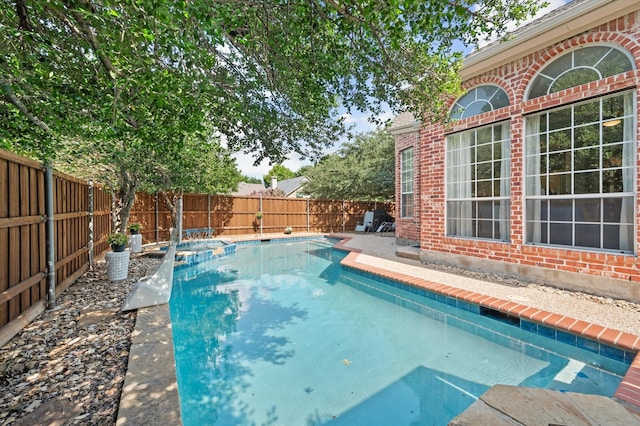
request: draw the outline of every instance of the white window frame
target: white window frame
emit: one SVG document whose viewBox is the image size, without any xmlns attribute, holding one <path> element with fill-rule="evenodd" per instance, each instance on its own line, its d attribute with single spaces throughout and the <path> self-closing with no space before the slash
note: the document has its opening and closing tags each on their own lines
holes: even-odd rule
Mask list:
<svg viewBox="0 0 640 426">
<path fill-rule="evenodd" d="M 482 113 L 491 111 L 509 106 L 509 99 L 507 94 L 501 87 L 493 85 L 481 85 L 471 89 L 454 103 L 450 110 L 449 114 L 452 119 L 466 119 Z M 485 111 L 478 112 L 477 107 L 485 107 Z M 477 108 L 470 108 L 474 106 Z"/>
<path fill-rule="evenodd" d="M 446 212 L 446 234 L 451 237 L 469 238 L 498 241 L 510 241 L 510 121 L 504 121 L 448 135 L 446 141 L 446 170 L 445 174 Z"/>
<path fill-rule="evenodd" d="M 400 214 L 402 218 L 410 218 L 414 217 L 414 187 L 413 183 L 414 167 L 414 155 L 413 147 L 401 150 L 400 155 Z"/>
<path fill-rule="evenodd" d="M 596 44 L 571 50 L 555 59 L 540 70 L 527 89 L 527 94 L 526 99 L 531 99 L 566 89 L 567 87 L 557 88 L 556 84 L 561 78 L 581 70 L 583 71 L 588 70 L 592 73 L 592 78 L 575 83 L 577 85 L 599 80 L 614 75 L 613 71 L 605 68 L 600 69 L 600 65 L 606 65 L 608 61 L 612 61 L 612 56 L 618 56 L 613 61 L 627 67 L 617 70 L 619 72 L 629 71 L 635 69 L 633 56 L 628 51 L 621 49 L 617 46 L 605 44 Z M 558 67 L 559 60 L 567 62 L 571 65 L 567 67 Z M 626 64 L 621 64 L 620 55 L 627 58 Z M 594 52 L 601 51 L 602 55 L 588 55 L 589 52 Z M 545 85 L 548 88 L 541 92 Z"/>
</svg>

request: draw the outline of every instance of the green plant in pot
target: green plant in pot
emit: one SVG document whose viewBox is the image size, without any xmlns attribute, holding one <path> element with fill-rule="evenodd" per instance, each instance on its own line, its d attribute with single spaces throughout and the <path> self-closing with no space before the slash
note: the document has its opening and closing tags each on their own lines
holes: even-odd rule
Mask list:
<svg viewBox="0 0 640 426">
<path fill-rule="evenodd" d="M 289 226 L 285 228 L 284 233 L 287 234 L 291 234 L 293 229 L 291 229 L 293 228 Z"/>
<path fill-rule="evenodd" d="M 263 213 L 260 211 L 256 213 L 256 218 L 257 220 L 261 220 L 263 216 Z"/>
<path fill-rule="evenodd" d="M 137 234 L 138 234 L 140 230 L 142 227 L 140 223 L 130 223 L 127 227 L 127 229 L 132 235 Z"/>
<path fill-rule="evenodd" d="M 116 232 L 108 234 L 107 241 L 111 247 L 114 252 L 123 252 L 125 249 L 128 242 L 128 238 L 126 234 Z"/>
</svg>

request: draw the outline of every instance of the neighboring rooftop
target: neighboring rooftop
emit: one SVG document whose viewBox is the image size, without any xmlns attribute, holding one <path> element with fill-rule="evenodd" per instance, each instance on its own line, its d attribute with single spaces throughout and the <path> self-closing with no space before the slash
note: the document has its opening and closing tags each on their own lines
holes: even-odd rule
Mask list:
<svg viewBox="0 0 640 426">
<path fill-rule="evenodd" d="M 278 181 L 277 188 L 284 192 L 286 197 L 295 197 L 297 193 L 302 187 L 305 183 L 310 180 L 304 176 L 300 176 L 289 179 Z"/>
<path fill-rule="evenodd" d="M 304 184 L 310 180 L 304 176 L 299 176 L 293 178 L 280 181 L 276 181 L 276 188 L 282 190 L 286 197 L 297 197 Z M 238 186 L 238 190 L 232 193 L 233 196 L 245 196 L 254 195 L 265 191 L 267 187 L 261 183 L 260 184 L 252 183 L 240 182 Z"/>
<path fill-rule="evenodd" d="M 232 193 L 231 195 L 238 196 L 245 196 L 253 194 L 260 191 L 264 191 L 265 187 L 263 184 L 240 182 L 238 186 L 238 190 Z"/>
</svg>

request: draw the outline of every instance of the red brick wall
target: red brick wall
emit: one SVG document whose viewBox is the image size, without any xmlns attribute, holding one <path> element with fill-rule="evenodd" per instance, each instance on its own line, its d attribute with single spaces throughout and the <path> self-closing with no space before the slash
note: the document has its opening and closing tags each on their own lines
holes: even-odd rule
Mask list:
<svg viewBox="0 0 640 426">
<path fill-rule="evenodd" d="M 640 282 L 640 270 L 637 256 L 609 253 L 524 245 L 524 186 L 523 138 L 524 114 L 529 114 L 557 106 L 625 89 L 636 89 L 640 84 L 640 71 L 633 71 L 530 100 L 524 99 L 530 83 L 540 69 L 565 52 L 578 46 L 586 46 L 592 44 L 605 44 L 618 47 L 634 55 L 636 68 L 640 69 L 640 12 L 636 12 L 537 52 L 464 82 L 464 87 L 469 89 L 481 84 L 494 84 L 504 89 L 510 99 L 510 106 L 457 122 L 446 129 L 440 124 L 427 125 L 419 130 L 419 148 L 414 151 L 419 168 L 416 172 L 416 211 L 420 213 L 419 241 L 422 249 L 443 253 L 449 253 L 520 264 Z M 445 138 L 447 134 L 495 122 L 510 119 L 511 131 L 511 241 L 508 243 L 445 237 L 445 196 L 444 187 L 445 165 Z M 397 236 L 401 238 L 414 238 L 416 231 L 413 224 L 398 219 Z M 411 144 L 414 133 L 397 136 L 396 142 L 398 151 Z M 640 239 L 640 205 L 636 200 L 636 247 Z M 640 187 L 640 173 L 636 181 Z M 640 141 L 640 130 L 636 138 Z"/>
</svg>

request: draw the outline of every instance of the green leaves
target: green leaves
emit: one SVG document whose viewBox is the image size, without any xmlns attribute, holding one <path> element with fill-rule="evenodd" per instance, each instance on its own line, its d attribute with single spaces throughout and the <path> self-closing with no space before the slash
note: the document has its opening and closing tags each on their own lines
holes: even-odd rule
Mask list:
<svg viewBox="0 0 640 426">
<path fill-rule="evenodd" d="M 271 168 L 267 174 L 263 176 L 263 181 L 266 186 L 270 186 L 272 177 L 276 177 L 280 181 L 281 181 L 295 177 L 295 173 L 289 169 L 285 166 L 280 164 L 276 164 Z"/>
<path fill-rule="evenodd" d="M 276 164 L 293 151 L 308 157 L 317 156 L 346 133 L 345 123 L 338 119 L 338 106 L 379 114 L 389 106 L 396 112 L 411 110 L 415 116 L 441 118 L 444 113 L 444 99 L 460 89 L 456 73 L 462 57 L 452 49 L 456 40 L 474 43 L 486 35 L 504 32 L 507 22 L 521 20 L 542 6 L 535 0 L 472 1 L 410 0 L 348 0 L 321 2 L 316 0 L 188 2 L 60 0 L 0 0 L 0 44 L 3 48 L 0 71 L 14 97 L 3 96 L 0 111 L 0 142 L 44 160 L 53 156 L 70 143 L 81 143 L 96 147 L 102 161 L 108 158 L 121 159 L 123 150 L 131 156 L 148 160 L 161 159 L 166 152 L 180 152 L 188 139 L 202 139 L 197 133 L 207 131 L 223 135 L 228 148 L 252 153 L 257 161 L 267 157 Z"/>
</svg>

